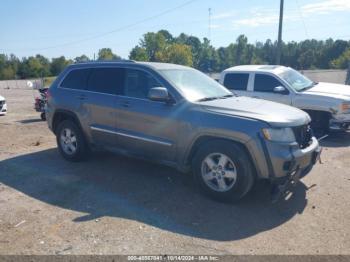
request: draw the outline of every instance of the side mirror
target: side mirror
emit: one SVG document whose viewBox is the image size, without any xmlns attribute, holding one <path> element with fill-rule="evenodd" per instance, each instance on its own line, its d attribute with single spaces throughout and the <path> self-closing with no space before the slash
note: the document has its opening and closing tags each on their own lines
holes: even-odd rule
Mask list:
<svg viewBox="0 0 350 262">
<path fill-rule="evenodd" d="M 167 89 L 163 87 L 153 87 L 155 88 L 151 88 L 148 93 L 148 98 L 153 101 L 164 102 L 168 102 L 171 100 Z"/>
<path fill-rule="evenodd" d="M 288 90 L 284 87 L 282 86 L 278 86 L 274 88 L 273 91 L 275 93 L 284 94 L 288 94 Z"/>
</svg>

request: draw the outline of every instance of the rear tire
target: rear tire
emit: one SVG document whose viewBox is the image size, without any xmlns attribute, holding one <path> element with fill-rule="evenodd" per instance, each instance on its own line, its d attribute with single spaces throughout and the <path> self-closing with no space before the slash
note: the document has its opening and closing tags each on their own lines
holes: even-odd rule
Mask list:
<svg viewBox="0 0 350 262">
<path fill-rule="evenodd" d="M 84 136 L 81 130 L 73 121 L 69 120 L 65 120 L 58 124 L 56 135 L 56 139 L 59 151 L 64 158 L 69 161 L 76 162 L 83 160 L 88 156 L 89 149 Z"/>
<path fill-rule="evenodd" d="M 199 148 L 193 159 L 192 167 L 196 182 L 202 192 L 212 198 L 224 202 L 234 202 L 244 197 L 251 189 L 254 183 L 254 169 L 246 151 L 238 145 L 234 143 L 221 140 L 212 140 Z"/>
<path fill-rule="evenodd" d="M 42 121 L 46 121 L 46 115 L 43 111 L 43 114 L 42 112 L 40 116 Z"/>
</svg>

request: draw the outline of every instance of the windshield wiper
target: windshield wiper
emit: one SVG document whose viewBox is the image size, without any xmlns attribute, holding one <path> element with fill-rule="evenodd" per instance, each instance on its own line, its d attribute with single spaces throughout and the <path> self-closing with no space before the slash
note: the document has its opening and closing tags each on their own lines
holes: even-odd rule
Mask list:
<svg viewBox="0 0 350 262">
<path fill-rule="evenodd" d="M 210 101 L 219 99 L 221 97 L 203 97 L 205 98 L 198 99 L 197 102 L 199 102 Z"/>
<path fill-rule="evenodd" d="M 230 94 L 228 95 L 226 95 L 218 98 L 223 99 L 233 97 L 238 95 Z"/>
<path fill-rule="evenodd" d="M 229 94 L 229 95 L 220 96 L 210 97 L 205 97 L 198 100 L 196 101 L 200 102 L 209 101 L 220 99 L 224 99 L 229 98 L 234 96 L 233 94 Z"/>
<path fill-rule="evenodd" d="M 313 87 L 319 83 L 317 82 L 312 82 L 312 84 L 299 90 L 299 92 L 302 92 L 307 90 Z"/>
</svg>

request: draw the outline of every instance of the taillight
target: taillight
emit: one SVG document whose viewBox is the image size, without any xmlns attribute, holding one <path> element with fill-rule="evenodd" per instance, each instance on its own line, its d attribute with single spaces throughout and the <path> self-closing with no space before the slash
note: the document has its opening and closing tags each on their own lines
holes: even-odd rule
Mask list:
<svg viewBox="0 0 350 262">
<path fill-rule="evenodd" d="M 46 92 L 46 97 L 47 99 L 51 98 L 51 94 L 49 88 Z"/>
</svg>

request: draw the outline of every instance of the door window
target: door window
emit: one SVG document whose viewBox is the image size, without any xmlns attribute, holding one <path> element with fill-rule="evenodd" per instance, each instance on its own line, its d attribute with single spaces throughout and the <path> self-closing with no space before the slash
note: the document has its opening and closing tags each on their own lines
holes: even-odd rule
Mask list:
<svg viewBox="0 0 350 262">
<path fill-rule="evenodd" d="M 254 87 L 254 91 L 257 92 L 269 92 L 273 93 L 274 92 L 274 88 L 279 86 L 283 86 L 283 84 L 274 77 L 269 75 L 260 74 L 256 74 L 255 76 Z"/>
<path fill-rule="evenodd" d="M 94 68 L 89 78 L 88 83 L 88 90 L 90 91 L 108 94 L 121 94 L 124 80 L 124 69 L 120 68 Z"/>
<path fill-rule="evenodd" d="M 249 74 L 245 73 L 230 73 L 225 75 L 224 86 L 229 89 L 236 90 L 246 91 L 247 89 L 248 82 L 249 78 Z"/>
<path fill-rule="evenodd" d="M 144 99 L 147 99 L 149 90 L 154 87 L 161 87 L 162 85 L 148 73 L 140 70 L 130 69 L 126 69 L 125 77 L 124 94 L 125 96 Z"/>
</svg>

